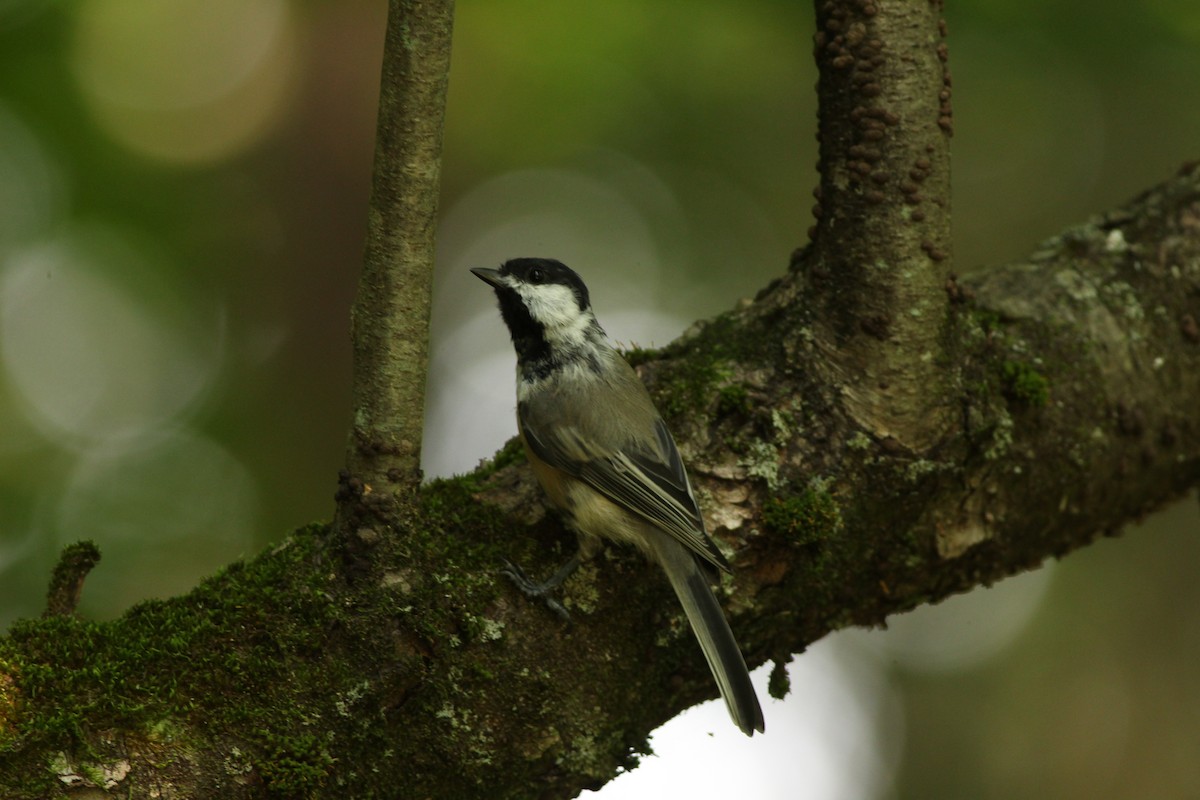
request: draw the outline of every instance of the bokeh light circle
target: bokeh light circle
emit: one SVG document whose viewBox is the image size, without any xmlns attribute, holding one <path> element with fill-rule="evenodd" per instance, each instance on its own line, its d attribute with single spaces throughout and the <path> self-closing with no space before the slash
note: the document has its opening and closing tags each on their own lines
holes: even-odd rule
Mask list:
<svg viewBox="0 0 1200 800">
<path fill-rule="evenodd" d="M 14 246 L 33 240 L 47 232 L 62 213 L 64 191 L 59 166 L 50 158 L 38 137 L 18 115 L 0 101 L 0 255 Z"/>
<path fill-rule="evenodd" d="M 296 62 L 296 33 L 290 5 L 284 0 L 87 0 L 78 7 L 72 57 L 73 72 L 84 97 L 99 124 L 118 141 L 143 155 L 175 162 L 209 162 L 232 156 L 261 139 L 282 114 Z"/>
<path fill-rule="evenodd" d="M 213 380 L 219 358 L 219 336 L 206 337 L 215 344 L 213 354 L 197 352 L 195 330 L 188 330 L 187 307 L 152 292 L 154 271 L 162 265 L 109 230 L 98 228 L 76 232 L 15 253 L 0 265 L 0 368 L 23 412 L 49 440 L 70 448 L 85 447 L 97 441 L 134 436 L 170 422 L 188 409 Z M 115 276 L 141 272 L 137 280 L 122 282 Z"/>
</svg>

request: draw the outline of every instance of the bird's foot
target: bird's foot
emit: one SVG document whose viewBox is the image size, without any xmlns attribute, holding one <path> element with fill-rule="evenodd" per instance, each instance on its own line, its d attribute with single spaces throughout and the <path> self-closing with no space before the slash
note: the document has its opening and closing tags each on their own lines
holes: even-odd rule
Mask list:
<svg viewBox="0 0 1200 800">
<path fill-rule="evenodd" d="M 566 622 L 570 622 L 570 614 L 561 603 L 549 594 L 558 588 L 573 573 L 580 563 L 581 556 L 578 552 L 545 581 L 539 582 L 530 579 L 520 567 L 506 559 L 501 573 L 507 577 L 528 597 L 541 600 L 556 614 Z"/>
</svg>

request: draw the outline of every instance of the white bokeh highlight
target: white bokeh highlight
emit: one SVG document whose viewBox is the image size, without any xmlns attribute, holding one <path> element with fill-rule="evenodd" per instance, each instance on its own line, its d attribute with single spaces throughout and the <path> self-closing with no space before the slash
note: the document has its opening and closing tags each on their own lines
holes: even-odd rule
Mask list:
<svg viewBox="0 0 1200 800">
<path fill-rule="evenodd" d="M 809 797 L 824 800 L 856 800 L 882 796 L 890 784 L 903 744 L 900 702 L 881 672 L 856 657 L 834 637 L 826 637 L 787 666 L 792 690 L 784 701 L 773 701 L 767 694 L 768 665 L 751 675 L 764 707 L 766 734 L 747 738 L 731 724 L 723 702 L 713 700 L 689 710 L 659 728 L 650 738 L 654 756 L 645 757 L 637 768 L 595 791 L 581 795 L 598 800 L 645 800 L 649 798 L 686 797 L 690 800 L 726 800 L 743 797 L 758 800 L 792 800 Z"/>
<path fill-rule="evenodd" d="M 212 380 L 216 356 L 193 352 L 177 324 L 109 276 L 112 269 L 128 272 L 146 257 L 105 231 L 94 230 L 60 238 L 13 254 L 0 267 L 0 360 L 13 393 L 22 401 L 23 410 L 45 436 L 64 446 L 82 447 L 101 440 L 134 436 L 182 414 Z M 141 269 L 151 272 L 155 265 L 147 263 Z"/>
<path fill-rule="evenodd" d="M 0 256 L 15 247 L 44 236 L 58 219 L 66 202 L 61 170 L 25 121 L 0 101 Z"/>
</svg>

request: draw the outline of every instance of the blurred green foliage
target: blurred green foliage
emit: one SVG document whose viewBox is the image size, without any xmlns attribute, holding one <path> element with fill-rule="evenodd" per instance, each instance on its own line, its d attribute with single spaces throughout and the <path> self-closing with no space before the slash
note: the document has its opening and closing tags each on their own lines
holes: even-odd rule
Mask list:
<svg viewBox="0 0 1200 800">
<path fill-rule="evenodd" d="M 256 551 L 298 525 L 329 516 L 348 415 L 348 316 L 365 227 L 384 4 L 364 1 L 189 5 L 193 13 L 260 13 L 282 26 L 260 60 L 284 76 L 267 87 L 271 113 L 245 139 L 208 159 L 168 159 L 119 139 L 99 109 L 117 101 L 97 90 L 80 19 L 115 13 L 115 0 L 0 0 L 0 282 L 31 249 L 96 226 L 138 257 L 97 261 L 108 286 L 211 372 L 197 396 L 140 432 L 152 448 L 171 425 L 215 454 L 209 484 L 156 483 L 147 467 L 112 502 L 67 513 L 82 464 L 106 438 L 51 431 L 28 404 L 22 377 L 0 360 L 0 624 L 39 612 L 56 551 L 71 540 L 96 538 L 117 591 L 84 593 L 84 612 L 111 617 L 140 596 L 183 591 L 214 566 Z M 714 314 L 784 270 L 791 249 L 805 241 L 816 155 L 810 8 L 777 0 L 550 4 L 528 0 L 459 0 L 445 153 L 443 206 L 450 215 L 483 183 L 520 170 L 570 170 L 622 193 L 656 245 L 663 275 L 634 282 L 643 295 L 685 319 Z M 1174 527 L 1070 557 L 1035 628 L 995 666 L 941 679 L 900 675 L 908 709 L 907 758 L 897 777 L 897 797 L 1192 797 L 1200 795 L 1194 712 L 1200 646 L 1190 612 L 1200 601 L 1183 559 L 1158 548 L 1195 547 L 1195 515 L 1165 518 Z M 948 4 L 956 121 L 954 160 L 955 251 L 960 271 L 1015 257 L 1063 226 L 1121 202 L 1199 154 L 1200 5 L 1188 0 L 966 0 Z M 230 538 L 199 526 L 194 540 L 178 541 L 159 523 L 180 497 L 233 515 L 248 535 Z M 252 50 L 254 27 L 189 26 L 154 81 L 170 77 L 172 53 L 193 59 L 215 30 Z M 525 212 L 517 206 L 494 208 L 496 219 L 448 227 L 442 250 L 460 253 Z M 207 124 L 226 112 L 233 123 L 258 105 L 224 106 L 215 94 L 189 110 Z M 567 219 L 592 213 L 566 195 L 548 198 Z M 150 139 L 181 135 L 165 117 L 138 130 Z M 29 363 L 58 358 L 71 343 L 46 341 L 46 353 L 18 354 Z M 246 494 L 236 503 L 208 494 L 211 485 Z M 633 232 L 616 222 L 608 248 Z M 17 318 L 11 291 L 0 307 Z M 650 177 L 621 184 L 635 168 Z"/>
</svg>

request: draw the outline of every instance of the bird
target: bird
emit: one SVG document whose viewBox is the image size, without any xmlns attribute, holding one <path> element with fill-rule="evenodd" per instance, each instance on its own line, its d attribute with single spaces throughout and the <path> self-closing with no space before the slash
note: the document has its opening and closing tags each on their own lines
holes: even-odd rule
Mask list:
<svg viewBox="0 0 1200 800">
<path fill-rule="evenodd" d="M 743 657 L 711 586 L 712 579 L 732 569 L 709 536 L 676 443 L 637 373 L 609 342 L 592 309 L 588 289 L 578 274 L 557 259 L 516 258 L 505 261 L 499 269 L 478 267 L 470 271 L 493 288 L 517 356 L 517 417 L 519 436 L 532 469 L 547 498 L 579 536 L 581 553 L 602 540 L 633 544 L 661 567 L 684 610 L 734 724 L 748 736 L 764 731 L 763 714 Z M 559 585 L 580 562 L 580 551 L 544 584 L 534 584 L 517 571 L 508 572 L 530 593 L 543 593 Z"/>
</svg>

